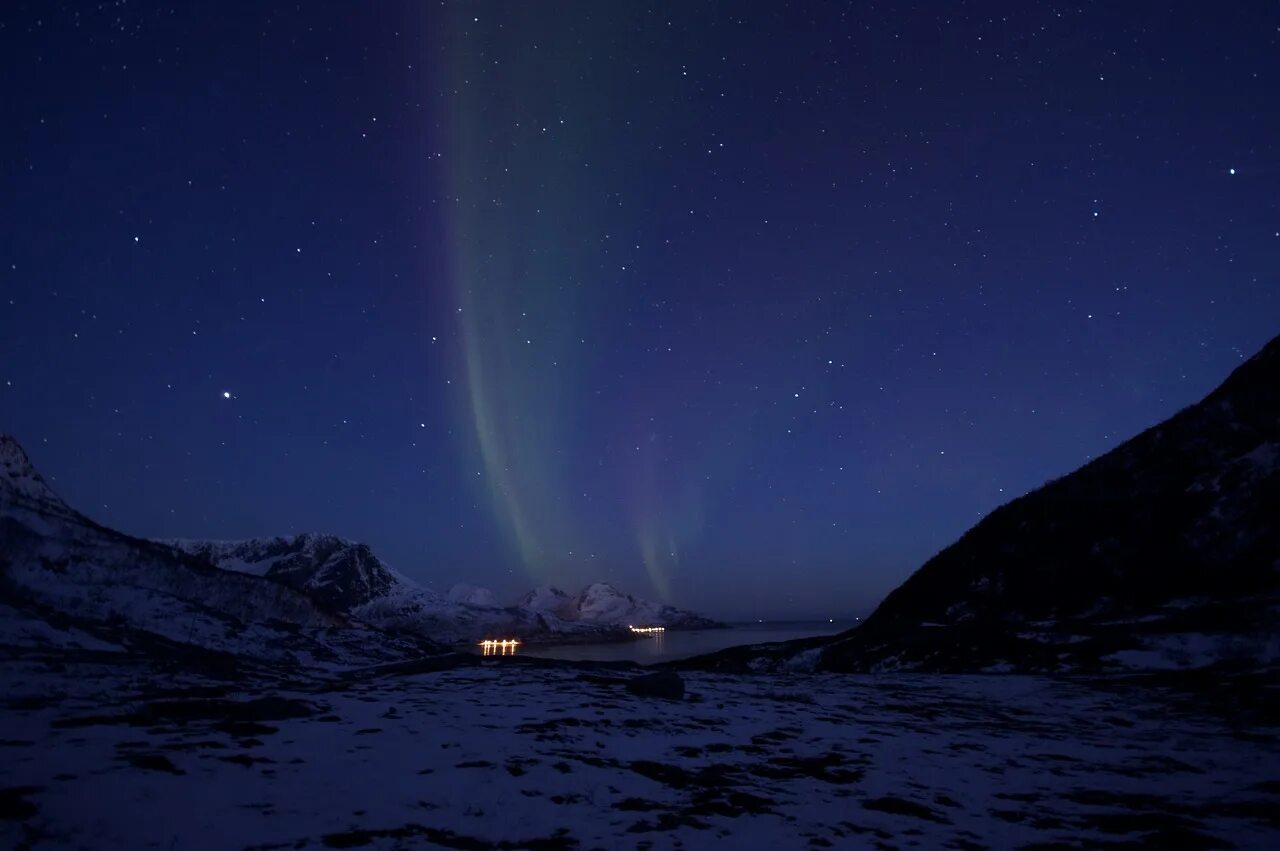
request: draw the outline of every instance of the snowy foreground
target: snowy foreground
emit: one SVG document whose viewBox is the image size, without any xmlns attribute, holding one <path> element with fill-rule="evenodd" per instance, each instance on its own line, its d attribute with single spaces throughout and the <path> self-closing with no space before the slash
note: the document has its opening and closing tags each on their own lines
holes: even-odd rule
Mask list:
<svg viewBox="0 0 1280 851">
<path fill-rule="evenodd" d="M 752 676 L 685 674 L 687 697 L 680 703 L 632 695 L 616 683 L 634 672 L 532 666 L 517 659 L 426 673 L 305 680 L 283 686 L 229 687 L 190 675 L 158 672 L 146 663 L 99 662 L 88 654 L 66 664 L 10 659 L 0 663 L 0 848 L 644 848 L 1075 847 L 1138 842 L 1156 847 L 1280 847 L 1280 732 L 1231 714 L 1202 710 L 1164 689 L 1009 676 Z"/>
</svg>

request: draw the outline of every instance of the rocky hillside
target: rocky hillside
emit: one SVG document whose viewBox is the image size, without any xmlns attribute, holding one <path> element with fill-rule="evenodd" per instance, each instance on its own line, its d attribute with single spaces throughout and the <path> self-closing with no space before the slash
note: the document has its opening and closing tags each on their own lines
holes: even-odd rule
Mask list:
<svg viewBox="0 0 1280 851">
<path fill-rule="evenodd" d="M 160 649 L 168 655 L 204 652 L 268 663 L 310 663 L 364 664 L 422 654 L 428 645 L 393 641 L 351 622 L 301 591 L 273 579 L 225 571 L 162 543 L 134 538 L 98 524 L 68 506 L 37 471 L 15 439 L 0 435 L 0 638 L 0 645 L 29 649 L 77 647 L 105 652 L 133 652 Z"/>
<path fill-rule="evenodd" d="M 406 646 L 411 654 L 421 653 L 421 645 L 388 637 L 363 625 L 449 642 L 497 636 L 542 640 L 586 640 L 625 637 L 630 622 L 689 628 L 717 625 L 698 615 L 624 594 L 604 583 L 589 586 L 574 597 L 550 591 L 553 605 L 497 606 L 488 590 L 460 584 L 443 596 L 396 573 L 363 544 L 330 535 L 312 534 L 233 541 L 140 540 L 100 526 L 66 505 L 39 474 L 15 440 L 0 436 L 0 604 L 33 613 L 37 620 L 50 614 L 84 624 L 92 632 L 110 624 L 114 634 L 176 641 L 251 657 L 287 658 L 278 629 L 339 630 L 344 641 L 360 630 L 374 661 L 394 657 Z M 300 649 L 316 636 L 294 631 L 285 643 Z M 317 645 L 306 651 L 322 656 L 331 652 Z"/>
<path fill-rule="evenodd" d="M 422 586 L 391 569 L 365 545 L 328 535 L 306 534 L 296 536 L 229 541 L 174 540 L 165 542 L 217 568 L 271 578 L 308 594 L 334 612 L 387 629 L 414 633 L 450 643 L 498 636 L 547 641 L 562 639 L 607 639 L 625 636 L 629 624 L 663 625 L 672 628 L 701 628 L 719 626 L 716 622 L 688 611 L 624 594 L 605 583 L 593 584 L 572 597 L 555 589 L 537 588 L 512 606 L 495 605 L 492 591 L 460 583 L 443 595 Z"/>
<path fill-rule="evenodd" d="M 1252 664 L 1280 657 L 1280 340 L 1276 339 L 1238 369 L 1209 396 L 1078 470 L 1000 508 L 920 568 L 859 627 L 823 648 L 815 662 L 829 670 L 918 669 L 1057 669 L 1065 667 L 1151 666 L 1180 667 L 1229 662 Z"/>
<path fill-rule="evenodd" d="M 84 518 L 69 507 L 53 490 L 46 480 L 35 468 L 18 442 L 7 435 L 0 435 L 0 509 L 5 516 L 22 517 L 28 522 L 41 518 L 72 520 L 83 522 Z"/>
<path fill-rule="evenodd" d="M 206 541 L 172 540 L 165 542 L 224 569 L 268 577 L 307 593 L 327 608 L 338 612 L 347 612 L 389 592 L 403 580 L 373 553 L 368 546 L 331 535 L 306 533 L 294 536 L 250 539 L 242 541 Z"/>
</svg>

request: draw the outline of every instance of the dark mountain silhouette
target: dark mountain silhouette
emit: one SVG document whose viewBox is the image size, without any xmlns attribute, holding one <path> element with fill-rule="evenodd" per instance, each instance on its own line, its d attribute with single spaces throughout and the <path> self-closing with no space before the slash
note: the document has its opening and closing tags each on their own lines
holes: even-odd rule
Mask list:
<svg viewBox="0 0 1280 851">
<path fill-rule="evenodd" d="M 1239 367 L 1209 396 L 1079 469 L 1001 507 L 923 565 L 859 626 L 834 638 L 728 651 L 687 664 L 721 669 L 774 667 L 842 671 L 1043 671 L 1254 666 L 1280 661 L 1280 336 Z"/>
<path fill-rule="evenodd" d="M 920 669 L 979 668 L 988 665 L 1046 669 L 1098 661 L 1123 650 L 1147 649 L 1171 666 L 1277 651 L 1277 599 L 1280 594 L 1280 336 L 1240 367 L 1212 394 L 1073 473 L 1001 507 L 929 561 L 888 597 L 864 624 L 824 647 L 818 665 L 828 670 L 861 670 L 899 666 Z"/>
</svg>

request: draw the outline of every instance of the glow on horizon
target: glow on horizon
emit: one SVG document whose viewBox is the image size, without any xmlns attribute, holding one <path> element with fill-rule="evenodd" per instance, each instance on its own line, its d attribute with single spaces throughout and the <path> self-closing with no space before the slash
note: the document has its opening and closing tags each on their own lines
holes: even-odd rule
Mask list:
<svg viewBox="0 0 1280 851">
<path fill-rule="evenodd" d="M 484 640 L 479 643 L 484 656 L 497 655 L 514 655 L 517 648 L 521 642 L 515 639 L 505 639 L 503 640 Z"/>
</svg>

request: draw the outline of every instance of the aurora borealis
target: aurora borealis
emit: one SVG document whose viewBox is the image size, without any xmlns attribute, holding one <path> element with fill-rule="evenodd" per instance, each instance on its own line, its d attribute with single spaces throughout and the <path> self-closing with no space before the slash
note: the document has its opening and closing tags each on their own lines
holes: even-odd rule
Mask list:
<svg viewBox="0 0 1280 851">
<path fill-rule="evenodd" d="M 583 263 L 596 229 L 592 220 L 601 205 L 585 201 L 584 177 L 591 155 L 582 116 L 591 86 L 575 81 L 560 37 L 538 45 L 498 34 L 496 45 L 480 47 L 468 27 L 476 23 L 460 9 L 444 17 L 439 72 L 459 93 L 443 117 L 446 146 L 444 174 L 452 198 L 445 199 L 451 250 L 449 274 L 457 303 L 456 319 L 466 377 L 466 409 L 483 469 L 481 480 L 523 566 L 551 580 L 558 554 L 569 559 L 570 542 L 582 540 L 567 506 L 566 460 L 572 449 L 569 422 L 575 419 L 573 386 L 583 378 L 590 288 L 585 284 L 594 271 Z M 525 31 L 514 22 L 510 32 Z"/>
<path fill-rule="evenodd" d="M 462 6 L 442 18 L 438 74 L 457 94 L 442 115 L 450 264 L 470 423 L 492 506 L 523 566 L 537 582 L 591 582 L 601 541 L 587 526 L 602 520 L 593 503 L 604 503 L 616 539 L 635 538 L 632 559 L 643 565 L 652 590 L 669 599 L 669 573 L 678 565 L 681 542 L 697 535 L 699 482 L 669 475 L 676 460 L 655 424 L 673 403 L 691 406 L 678 385 L 650 387 L 640 374 L 619 379 L 600 370 L 600 353 L 617 333 L 625 335 L 651 276 L 649 260 L 670 250 L 669 230 L 650 220 L 660 194 L 649 185 L 663 174 L 655 156 L 667 143 L 654 88 L 629 81 L 621 64 L 601 60 L 612 51 L 625 51 L 628 37 L 646 16 L 620 13 L 597 22 L 584 14 L 573 29 L 561 26 L 534 7 L 512 7 L 500 21 L 482 23 Z M 584 421 L 605 424 L 605 429 L 583 429 Z M 600 418 L 600 409 L 615 411 L 617 419 Z M 678 86 L 668 82 L 668 98 L 678 95 Z"/>
<path fill-rule="evenodd" d="M 0 315 L 0 429 L 16 434 L 65 497 L 103 522 L 141 536 L 233 538 L 316 530 L 364 541 L 404 574 L 442 587 L 464 580 L 510 599 L 533 584 L 599 581 L 724 617 L 802 617 L 859 614 L 989 510 L 1100 454 L 1201 396 L 1274 333 L 1280 310 L 1280 115 L 1275 4 L 1169 4 L 1158 12 L 1117 4 L 994 3 L 979 13 L 949 4 L 581 3 L 219 4 L 216 9 L 10 3 L 0 14 L 7 91 Z"/>
</svg>

